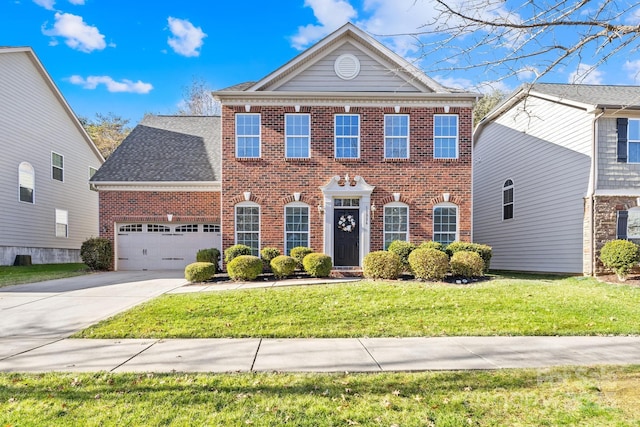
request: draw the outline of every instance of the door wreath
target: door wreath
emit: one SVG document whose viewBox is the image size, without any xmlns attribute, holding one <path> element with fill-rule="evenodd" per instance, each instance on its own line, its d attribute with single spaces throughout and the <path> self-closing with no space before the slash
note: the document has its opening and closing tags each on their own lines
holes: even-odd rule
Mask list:
<svg viewBox="0 0 640 427">
<path fill-rule="evenodd" d="M 342 216 L 341 216 L 338 222 L 338 229 L 344 232 L 351 232 L 355 229 L 356 225 L 356 221 L 354 217 L 351 215 L 344 215 Z"/>
</svg>

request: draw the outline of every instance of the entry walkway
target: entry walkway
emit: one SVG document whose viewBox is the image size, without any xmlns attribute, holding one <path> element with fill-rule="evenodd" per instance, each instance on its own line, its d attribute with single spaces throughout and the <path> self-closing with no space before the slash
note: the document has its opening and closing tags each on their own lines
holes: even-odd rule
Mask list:
<svg viewBox="0 0 640 427">
<path fill-rule="evenodd" d="M 245 372 L 268 371 L 317 372 L 361 372 L 533 368 L 568 365 L 640 364 L 640 337 L 453 337 L 417 338 L 295 339 L 146 339 L 112 340 L 68 339 L 71 334 L 97 322 L 164 293 L 204 292 L 228 289 L 319 284 L 327 281 L 310 279 L 298 281 L 234 283 L 205 286 L 187 286 L 181 272 L 110 272 L 34 284 L 0 288 L 0 372 L 94 371 L 125 372 Z"/>
</svg>

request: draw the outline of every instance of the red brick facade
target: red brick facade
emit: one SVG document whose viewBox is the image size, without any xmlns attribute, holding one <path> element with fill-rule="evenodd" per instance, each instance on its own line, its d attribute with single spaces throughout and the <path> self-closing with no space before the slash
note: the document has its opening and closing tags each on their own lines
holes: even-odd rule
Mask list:
<svg viewBox="0 0 640 427">
<path fill-rule="evenodd" d="M 459 155 L 457 159 L 434 159 L 434 114 L 445 114 L 444 108 L 404 107 L 398 113 L 410 115 L 410 155 L 408 159 L 396 160 L 384 160 L 384 114 L 395 114 L 395 108 L 352 106 L 348 114 L 360 114 L 360 159 L 334 159 L 334 115 L 346 113 L 344 107 L 317 106 L 301 107 L 299 112 L 311 114 L 311 155 L 309 159 L 286 159 L 284 137 L 285 113 L 294 113 L 294 107 L 274 106 L 252 106 L 249 112 L 261 114 L 261 157 L 257 159 L 236 159 L 235 154 L 235 113 L 245 113 L 245 106 L 222 106 L 222 213 L 223 249 L 235 244 L 234 221 L 234 206 L 245 200 L 244 193 L 250 192 L 252 201 L 260 205 L 260 247 L 275 247 L 284 252 L 284 205 L 293 201 L 293 193 L 301 193 L 300 200 L 310 206 L 310 245 L 315 251 L 322 252 L 324 235 L 322 213 L 316 208 L 323 203 L 323 194 L 319 187 L 327 184 L 333 176 L 360 176 L 375 188 L 370 200 L 378 209 L 371 214 L 370 251 L 383 249 L 383 206 L 394 200 L 393 193 L 400 193 L 401 201 L 409 206 L 410 240 L 417 243 L 433 239 L 433 207 L 444 200 L 444 193 L 449 193 L 449 201 L 458 206 L 458 240 L 470 241 L 471 232 L 472 109 L 451 107 L 446 114 L 459 115 Z"/>
</svg>

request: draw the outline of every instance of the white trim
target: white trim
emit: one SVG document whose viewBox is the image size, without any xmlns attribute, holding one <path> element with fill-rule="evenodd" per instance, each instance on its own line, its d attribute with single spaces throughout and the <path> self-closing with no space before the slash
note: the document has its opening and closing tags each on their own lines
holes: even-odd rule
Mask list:
<svg viewBox="0 0 640 427">
<path fill-rule="evenodd" d="M 55 208 L 54 232 L 55 238 L 69 238 L 69 214 L 68 210 Z M 58 235 L 58 224 L 65 225 L 65 236 Z"/>
<path fill-rule="evenodd" d="M 408 204 L 401 202 L 394 201 L 384 205 L 382 210 L 383 220 L 383 227 L 382 231 L 383 239 L 382 238 L 383 248 L 381 249 L 385 250 L 386 234 L 387 234 L 386 227 L 386 208 L 391 208 L 398 207 L 406 209 L 406 221 L 407 228 L 404 241 L 410 241 L 410 208 Z M 401 234 L 396 232 L 388 232 L 390 233 Z"/>
<path fill-rule="evenodd" d="M 222 186 L 220 181 L 190 182 L 177 181 L 177 182 L 172 181 L 162 182 L 158 181 L 148 182 L 106 182 L 94 181 L 93 183 L 99 191 L 151 191 L 174 192 L 183 192 L 187 191 L 194 192 L 207 192 L 212 191 L 217 192 L 221 191 Z"/>
<path fill-rule="evenodd" d="M 640 189 L 601 189 L 595 191 L 594 196 L 602 197 L 603 196 L 626 196 L 635 198 L 640 197 Z"/>
<path fill-rule="evenodd" d="M 360 159 L 361 143 L 361 119 L 360 114 L 344 113 L 335 113 L 334 116 L 334 159 Z M 337 153 L 338 149 L 338 145 L 337 142 L 339 137 L 337 134 L 337 116 L 344 116 L 357 117 L 358 122 L 357 125 L 357 137 L 356 135 L 357 143 L 357 153 L 356 157 L 338 157 Z M 340 138 L 344 138 L 349 139 L 353 138 L 353 136 L 346 135 L 341 135 Z"/>
<path fill-rule="evenodd" d="M 459 155 L 460 123 L 460 118 L 458 114 L 433 114 L 433 159 L 458 159 L 460 154 Z M 436 137 L 445 138 L 451 138 L 451 136 L 436 136 L 436 117 L 456 117 L 456 124 L 455 147 L 455 157 L 436 157 Z"/>
<path fill-rule="evenodd" d="M 312 211 L 310 205 L 303 202 L 295 201 L 284 205 L 283 214 L 283 233 L 284 231 L 283 242 L 284 254 L 287 255 L 287 235 L 290 233 L 303 233 L 307 235 L 307 246 L 309 246 L 311 238 L 310 228 L 312 219 L 311 217 Z M 307 228 L 308 228 L 306 232 L 301 232 L 297 231 L 287 232 L 286 225 L 287 227 L 287 208 L 307 208 L 307 213 L 308 221 Z"/>
<path fill-rule="evenodd" d="M 370 252 L 370 240 L 371 194 L 376 187 L 369 185 L 360 175 L 353 178 L 355 185 L 351 186 L 346 185 L 342 186 L 338 183 L 343 179 L 339 176 L 333 176 L 328 183 L 320 187 L 323 194 L 323 207 L 324 241 L 324 253 L 334 259 L 334 235 L 333 231 L 334 217 L 334 206 L 333 202 L 334 198 L 359 198 L 359 264 L 362 265 L 363 258 Z"/>
<path fill-rule="evenodd" d="M 339 56 L 334 62 L 334 70 L 336 74 L 340 79 L 345 80 L 351 80 L 358 76 L 360 69 L 360 61 L 355 55 L 347 53 Z"/>
<path fill-rule="evenodd" d="M 258 245 L 257 249 L 258 255 L 256 256 L 260 256 L 261 244 L 261 217 L 262 211 L 261 206 L 257 203 L 249 201 L 245 201 L 239 203 L 234 206 L 234 244 L 238 244 L 237 218 L 238 212 L 237 214 L 237 209 L 243 207 L 258 207 Z"/>
<path fill-rule="evenodd" d="M 64 155 L 54 151 L 51 151 L 51 158 L 50 156 L 51 164 L 51 170 L 50 168 L 51 175 L 50 175 L 52 180 L 65 183 L 65 167 Z M 54 177 L 54 168 L 57 168 L 61 170 L 62 180 L 59 180 Z M 62 167 L 57 167 L 59 166 L 54 165 L 54 155 L 60 156 L 62 164 Z"/>
<path fill-rule="evenodd" d="M 20 162 L 18 170 L 18 202 L 23 203 L 35 205 L 35 169 L 31 163 L 27 162 Z M 22 186 L 22 179 L 23 175 L 21 169 L 23 165 L 30 167 L 30 174 L 32 182 L 32 187 L 27 187 L 26 185 Z M 31 189 L 32 193 L 32 201 L 25 201 L 21 200 L 21 188 Z"/>
<path fill-rule="evenodd" d="M 290 159 L 294 159 L 311 158 L 311 115 L 308 113 L 285 113 L 284 118 L 284 128 L 285 137 L 284 135 L 285 149 L 285 158 Z M 287 130 L 288 129 L 287 122 L 287 117 L 294 117 L 297 116 L 306 116 L 308 119 L 308 131 L 307 135 L 288 135 Z M 288 140 L 289 136 L 294 137 L 307 137 L 307 156 L 297 157 L 294 156 L 290 157 L 288 155 Z"/>
<path fill-rule="evenodd" d="M 262 140 L 261 135 L 262 126 L 261 121 L 261 113 L 236 113 L 234 117 L 234 123 L 235 145 L 235 157 L 237 158 L 248 159 L 261 158 L 261 145 Z M 239 136 L 237 131 L 238 127 L 238 116 L 258 116 L 258 135 L 248 134 L 244 135 L 244 134 L 239 137 L 248 137 L 255 138 L 257 135 L 258 141 L 258 156 L 239 156 L 238 147 L 238 140 Z"/>
<path fill-rule="evenodd" d="M 385 114 L 383 121 L 384 155 L 384 159 L 409 159 L 410 157 L 410 114 Z M 390 136 L 387 136 L 386 131 L 387 127 L 386 123 L 387 117 L 406 117 L 407 121 L 407 133 L 406 137 Z M 387 138 L 398 140 L 404 138 L 406 138 L 406 157 L 387 157 Z"/>
<path fill-rule="evenodd" d="M 502 221 L 510 221 L 514 219 L 515 215 L 515 184 L 513 179 L 508 178 L 503 182 L 502 189 L 502 210 L 501 215 Z M 510 189 L 512 190 L 512 200 L 510 203 L 512 207 L 512 214 L 511 218 L 504 218 L 504 209 L 507 204 L 504 197 L 506 191 Z M 507 181 L 511 181 L 511 185 L 505 185 Z"/>
<path fill-rule="evenodd" d="M 435 228 L 436 223 L 435 220 L 435 210 L 439 208 L 456 208 L 456 226 L 455 237 L 454 241 L 458 241 L 459 239 L 460 225 L 459 227 L 460 217 L 460 210 L 459 206 L 453 203 L 447 202 L 443 202 L 435 205 L 432 210 L 432 240 L 435 241 L 435 233 L 436 235 Z M 445 233 L 440 232 L 441 235 Z"/>
</svg>

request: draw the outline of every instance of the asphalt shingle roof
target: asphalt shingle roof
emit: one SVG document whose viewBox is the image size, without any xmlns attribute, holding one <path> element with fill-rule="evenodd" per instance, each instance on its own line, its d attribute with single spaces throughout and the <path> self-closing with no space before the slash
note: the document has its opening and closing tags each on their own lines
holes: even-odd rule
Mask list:
<svg viewBox="0 0 640 427">
<path fill-rule="evenodd" d="M 627 107 L 640 106 L 640 86 L 595 85 L 551 84 L 537 83 L 532 86 L 533 91 L 538 92 L 564 99 L 596 106 Z"/>
<path fill-rule="evenodd" d="M 210 116 L 146 116 L 131 132 L 90 180 L 94 182 L 188 182 L 221 181 L 221 144 L 220 117 Z"/>
</svg>

